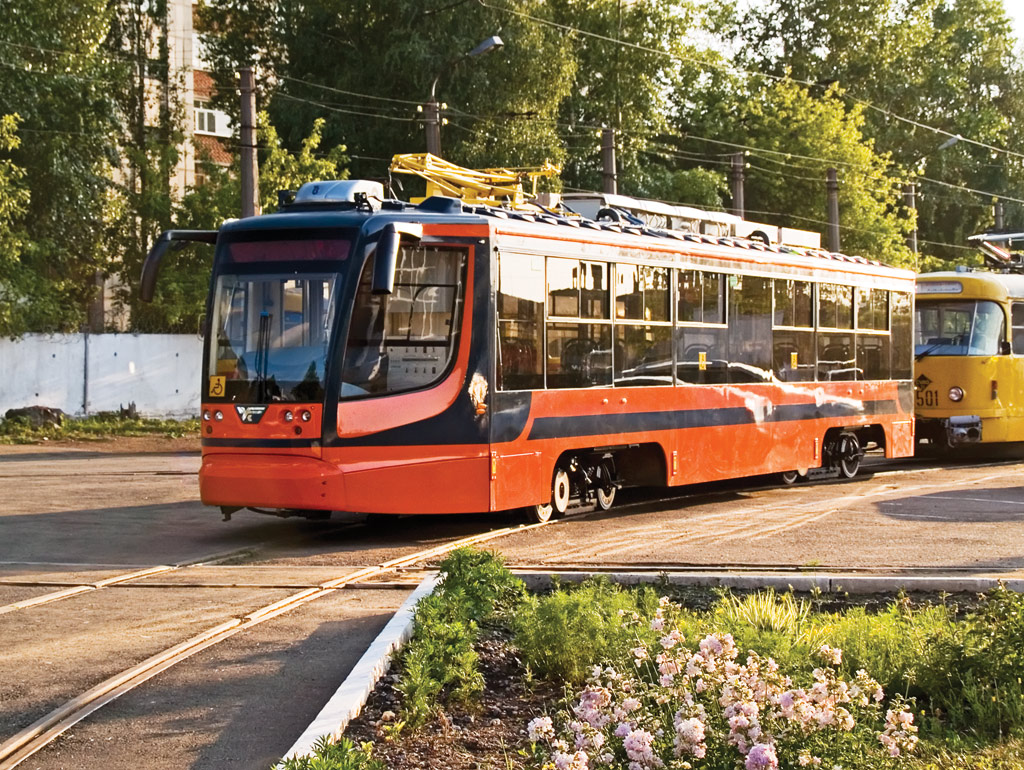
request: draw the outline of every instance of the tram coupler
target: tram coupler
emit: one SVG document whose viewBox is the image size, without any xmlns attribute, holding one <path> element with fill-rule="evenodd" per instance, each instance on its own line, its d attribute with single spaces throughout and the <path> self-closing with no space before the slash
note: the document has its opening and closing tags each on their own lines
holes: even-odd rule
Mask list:
<svg viewBox="0 0 1024 770">
<path fill-rule="evenodd" d="M 222 521 L 226 522 L 230 521 L 234 512 L 241 510 L 241 507 L 233 506 L 220 506 L 220 510 L 222 514 Z"/>
<path fill-rule="evenodd" d="M 949 446 L 980 442 L 982 437 L 982 421 L 979 415 L 959 415 L 949 417 L 946 421 L 946 435 Z"/>
</svg>

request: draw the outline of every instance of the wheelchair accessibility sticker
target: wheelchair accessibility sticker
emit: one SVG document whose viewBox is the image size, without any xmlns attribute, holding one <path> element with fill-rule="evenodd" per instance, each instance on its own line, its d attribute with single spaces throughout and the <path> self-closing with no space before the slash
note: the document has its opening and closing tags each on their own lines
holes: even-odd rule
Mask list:
<svg viewBox="0 0 1024 770">
<path fill-rule="evenodd" d="M 210 376 L 209 381 L 209 397 L 221 397 L 225 395 L 226 381 L 226 376 Z"/>
</svg>

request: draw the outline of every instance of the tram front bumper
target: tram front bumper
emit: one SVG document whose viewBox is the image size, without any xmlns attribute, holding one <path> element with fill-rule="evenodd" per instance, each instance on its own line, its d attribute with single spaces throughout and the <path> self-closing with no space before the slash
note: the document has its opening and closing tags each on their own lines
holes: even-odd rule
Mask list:
<svg viewBox="0 0 1024 770">
<path fill-rule="evenodd" d="M 945 418 L 917 418 L 917 434 L 919 438 L 926 438 L 936 443 L 945 442 L 946 446 L 952 447 L 982 442 L 982 418 L 977 415 L 958 415 Z"/>
<path fill-rule="evenodd" d="M 343 474 L 340 470 L 315 458 L 297 456 L 225 454 L 204 455 L 199 477 L 201 501 L 207 505 L 216 506 L 303 510 L 344 510 L 345 495 Z"/>
</svg>

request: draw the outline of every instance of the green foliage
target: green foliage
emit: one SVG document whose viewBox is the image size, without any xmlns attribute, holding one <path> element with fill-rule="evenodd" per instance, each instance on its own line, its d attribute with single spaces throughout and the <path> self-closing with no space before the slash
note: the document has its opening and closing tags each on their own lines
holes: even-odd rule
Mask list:
<svg viewBox="0 0 1024 770">
<path fill-rule="evenodd" d="M 927 689 L 932 704 L 953 729 L 974 731 L 986 737 L 1009 735 L 1024 736 L 1024 596 L 1000 587 L 985 596 L 978 608 L 970 613 L 948 633 L 931 641 L 934 651 L 929 669 L 921 673 L 919 686 Z"/>
<path fill-rule="evenodd" d="M 342 738 L 335 742 L 325 735 L 316 742 L 312 755 L 285 759 L 274 765 L 272 770 L 385 770 L 384 763 L 372 757 L 372 744 L 357 746 L 350 740 Z"/>
<path fill-rule="evenodd" d="M 503 558 L 500 554 L 469 548 L 460 548 L 448 555 L 440 564 L 443 579 L 435 594 L 454 606 L 469 620 L 480 622 L 492 617 L 505 618 L 510 617 L 526 599 L 526 591 L 523 582 L 513 576 L 505 567 Z"/>
<path fill-rule="evenodd" d="M 402 653 L 403 675 L 397 688 L 403 695 L 402 711 L 405 723 L 412 727 L 422 725 L 444 701 L 469 705 L 483 689 L 484 682 L 478 666 L 478 656 L 473 647 L 479 633 L 479 624 L 499 616 L 508 617 L 524 599 L 525 591 L 522 582 L 510 575 L 499 556 L 488 552 L 464 548 L 453 552 L 441 564 L 441 581 L 437 589 L 417 605 L 412 639 Z"/>
<path fill-rule="evenodd" d="M 593 665 L 626 656 L 627 651 L 638 643 L 638 634 L 634 621 L 637 616 L 650 614 L 658 602 L 651 588 L 627 591 L 601 577 L 587 581 L 573 589 L 558 589 L 546 596 L 532 599 L 520 607 L 514 619 L 514 642 L 521 652 L 522 661 L 539 675 L 577 685 L 585 680 Z"/>
<path fill-rule="evenodd" d="M 16 336 L 21 332 L 18 309 L 19 299 L 24 296 L 23 277 L 20 260 L 24 236 L 21 226 L 30 196 L 25 180 L 26 172 L 6 156 L 19 147 L 20 140 L 16 133 L 20 118 L 16 115 L 0 115 L 0 336 Z"/>
<path fill-rule="evenodd" d="M 171 438 L 190 436 L 199 437 L 199 419 L 192 419 L 180 421 L 149 418 L 137 418 L 123 417 L 115 413 L 105 412 L 86 417 L 65 419 L 60 426 L 32 427 L 26 418 L 0 418 L 0 444 L 31 444 L 56 440 L 95 440 L 122 436 L 127 437 L 160 436 Z"/>
</svg>

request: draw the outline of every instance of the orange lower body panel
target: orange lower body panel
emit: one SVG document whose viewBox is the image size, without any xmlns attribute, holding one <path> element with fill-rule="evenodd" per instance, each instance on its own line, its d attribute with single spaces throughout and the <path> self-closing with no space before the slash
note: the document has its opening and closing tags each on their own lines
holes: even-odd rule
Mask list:
<svg viewBox="0 0 1024 770">
<path fill-rule="evenodd" d="M 394 458 L 389 461 L 371 464 L 355 462 L 348 469 L 343 462 L 337 465 L 316 458 L 284 455 L 228 453 L 219 452 L 204 455 L 200 476 L 201 499 L 204 504 L 218 506 L 346 511 L 362 513 L 463 513 L 487 511 L 489 502 L 489 460 L 487 456 L 449 458 Z"/>
<path fill-rule="evenodd" d="M 336 468 L 315 458 L 282 455 L 215 453 L 204 455 L 199 479 L 201 499 L 204 504 L 220 506 L 328 510 L 344 509 L 345 489 L 343 474 Z"/>
</svg>

